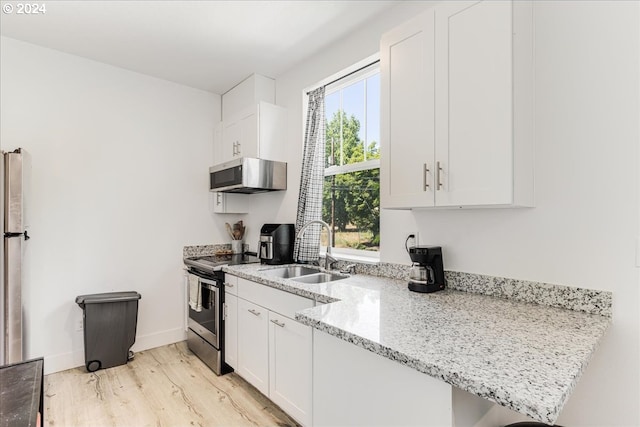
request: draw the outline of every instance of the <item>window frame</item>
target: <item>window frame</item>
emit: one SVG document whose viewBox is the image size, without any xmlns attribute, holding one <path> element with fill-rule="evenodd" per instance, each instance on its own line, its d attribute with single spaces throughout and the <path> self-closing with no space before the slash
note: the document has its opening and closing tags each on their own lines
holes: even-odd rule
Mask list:
<svg viewBox="0 0 640 427">
<path fill-rule="evenodd" d="M 308 105 L 308 93 L 316 88 L 323 86 L 330 86 L 330 93 L 340 90 L 359 80 L 365 79 L 380 72 L 379 64 L 373 69 L 366 67 L 380 60 L 380 54 L 376 53 L 332 75 L 303 90 L 302 103 L 302 111 L 305 112 Z M 380 249 L 377 251 L 373 251 L 345 248 L 340 248 L 332 247 L 332 256 L 337 259 L 367 263 L 380 263 Z M 324 177 L 365 170 L 380 168 L 380 159 L 373 159 L 357 163 L 344 165 L 340 166 L 332 165 L 324 169 Z M 324 256 L 326 253 L 326 247 L 322 246 L 319 253 Z M 302 128 L 304 133 L 306 118 L 303 113 L 303 124 Z M 363 66 L 367 68 L 358 72 Z M 338 79 L 341 79 L 338 82 L 330 83 Z M 367 135 L 365 130 L 365 144 Z"/>
</svg>

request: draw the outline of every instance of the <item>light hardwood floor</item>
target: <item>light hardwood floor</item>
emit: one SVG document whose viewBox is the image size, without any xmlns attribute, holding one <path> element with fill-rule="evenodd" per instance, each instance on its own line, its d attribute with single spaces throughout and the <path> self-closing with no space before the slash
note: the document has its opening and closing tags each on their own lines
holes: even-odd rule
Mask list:
<svg viewBox="0 0 640 427">
<path fill-rule="evenodd" d="M 47 375 L 45 379 L 45 426 L 278 426 L 297 426 L 295 422 L 254 388 L 234 373 L 218 377 L 193 354 L 189 351 L 185 342 L 136 353 L 135 359 L 124 365 L 91 373 L 86 372 L 84 367 Z"/>
</svg>

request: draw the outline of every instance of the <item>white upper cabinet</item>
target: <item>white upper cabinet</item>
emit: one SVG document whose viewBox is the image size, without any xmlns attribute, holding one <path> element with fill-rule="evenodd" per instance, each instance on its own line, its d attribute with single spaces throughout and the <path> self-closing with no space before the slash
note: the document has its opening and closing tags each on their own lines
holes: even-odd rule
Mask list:
<svg viewBox="0 0 640 427">
<path fill-rule="evenodd" d="M 533 206 L 533 83 L 532 4 L 527 1 L 484 1 L 443 2 L 410 21 L 384 35 L 381 41 L 382 121 L 381 203 L 384 208 L 512 206 Z"/>
<path fill-rule="evenodd" d="M 384 35 L 381 44 L 381 195 L 382 207 L 409 207 L 416 206 L 425 207 L 434 205 L 434 185 L 433 180 L 435 129 L 434 90 L 434 11 L 430 10 Z"/>
<path fill-rule="evenodd" d="M 255 73 L 237 84 L 231 89 L 222 95 L 222 119 L 225 120 L 235 115 L 249 106 L 254 105 L 261 101 L 264 101 L 273 104 L 275 103 L 275 80 L 271 78 Z"/>
<path fill-rule="evenodd" d="M 214 140 L 214 151 L 217 157 L 214 161 L 214 165 L 243 157 L 252 157 L 270 160 L 281 160 L 279 153 L 283 151 L 286 134 L 286 109 L 266 102 L 260 102 L 239 112 L 227 120 L 223 121 L 221 138 Z M 219 147 L 215 145 L 219 141 Z"/>
</svg>

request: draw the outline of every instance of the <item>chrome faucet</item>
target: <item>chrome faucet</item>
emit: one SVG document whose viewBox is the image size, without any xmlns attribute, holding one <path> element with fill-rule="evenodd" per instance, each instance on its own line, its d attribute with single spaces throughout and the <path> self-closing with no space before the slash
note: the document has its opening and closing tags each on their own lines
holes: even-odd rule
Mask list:
<svg viewBox="0 0 640 427">
<path fill-rule="evenodd" d="M 352 275 L 356 274 L 356 264 L 349 264 L 340 269 L 340 273 L 347 274 L 352 274 Z"/>
<path fill-rule="evenodd" d="M 333 237 L 331 229 L 329 225 L 325 222 L 321 220 L 312 220 L 303 225 L 296 235 L 296 240 L 302 237 L 307 228 L 311 225 L 315 224 L 319 224 L 327 229 L 328 235 L 328 243 L 326 252 L 325 257 L 325 269 L 330 271 L 331 264 L 335 263 L 337 260 L 331 256 L 332 239 Z"/>
</svg>

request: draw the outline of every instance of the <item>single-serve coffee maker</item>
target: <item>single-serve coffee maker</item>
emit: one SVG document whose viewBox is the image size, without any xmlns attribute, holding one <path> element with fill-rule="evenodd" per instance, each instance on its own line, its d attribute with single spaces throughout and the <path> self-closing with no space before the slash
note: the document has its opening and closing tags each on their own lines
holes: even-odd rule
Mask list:
<svg viewBox="0 0 640 427">
<path fill-rule="evenodd" d="M 414 246 L 408 248 L 409 255 L 413 263 L 409 273 L 409 281 L 408 288 L 412 291 L 426 293 L 436 292 L 445 288 L 444 272 L 441 247 L 437 246 Z"/>
<path fill-rule="evenodd" d="M 264 224 L 261 229 L 260 234 L 260 238 L 258 246 L 258 255 L 263 264 L 275 265 L 293 263 L 293 253 L 295 237 L 295 224 Z"/>
</svg>

